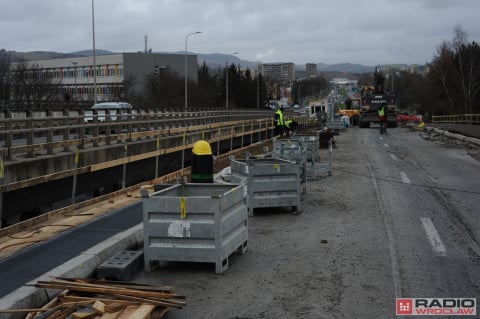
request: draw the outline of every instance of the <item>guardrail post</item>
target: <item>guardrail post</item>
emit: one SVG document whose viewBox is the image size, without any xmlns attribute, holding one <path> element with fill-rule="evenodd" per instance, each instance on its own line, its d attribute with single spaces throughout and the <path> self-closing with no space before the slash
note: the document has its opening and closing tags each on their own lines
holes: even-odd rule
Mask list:
<svg viewBox="0 0 480 319">
<path fill-rule="evenodd" d="M 95 139 L 93 144 L 94 147 L 98 147 L 99 146 L 98 139 L 96 139 L 98 137 L 99 133 L 99 123 L 98 116 L 98 112 L 95 108 L 95 110 L 93 110 L 93 123 L 94 125 L 92 135 Z"/>
<path fill-rule="evenodd" d="M 257 122 L 258 132 L 258 141 L 259 143 L 262 139 L 261 138 L 261 121 L 259 122 Z"/>
<path fill-rule="evenodd" d="M 129 110 L 127 128 L 127 132 L 129 135 L 127 141 L 131 142 L 132 140 L 131 135 L 133 132 L 133 123 L 135 119 L 135 117 L 133 113 L 133 110 Z M 137 114 L 137 118 L 141 115 Z"/>
<path fill-rule="evenodd" d="M 53 134 L 54 136 L 53 127 L 53 113 L 51 110 L 47 110 L 46 112 L 47 120 L 47 125 L 48 129 L 47 134 L 47 155 L 52 155 L 53 153 L 53 149 L 50 143 L 54 142 L 53 141 Z"/>
<path fill-rule="evenodd" d="M 105 143 L 106 145 L 110 145 L 111 143 L 110 139 L 111 135 L 111 116 L 109 110 L 105 110 L 105 124 L 106 122 L 105 131 L 106 139 Z"/>
<path fill-rule="evenodd" d="M 81 141 L 81 142 L 78 147 L 81 149 L 85 148 L 84 147 L 84 141 L 86 134 L 86 127 L 83 119 L 85 118 L 84 110 L 82 109 L 78 111 L 77 119 L 76 121 L 79 128 L 79 138 Z"/>
<path fill-rule="evenodd" d="M 6 132 L 5 139 L 5 147 L 7 148 L 8 152 L 6 160 L 11 160 L 11 153 L 10 153 L 13 141 L 12 124 L 12 112 L 9 110 L 7 110 L 5 116 L 7 120 L 5 123 Z"/>
<path fill-rule="evenodd" d="M 268 138 L 268 122 L 270 121 L 266 120 L 265 125 L 266 123 L 265 128 L 265 139 L 263 140 L 267 140 Z M 273 124 L 273 119 L 272 121 L 272 126 Z M 272 137 L 273 135 L 273 130 L 272 132 Z"/>
<path fill-rule="evenodd" d="M 27 133 L 27 145 L 29 145 L 29 146 L 34 144 L 33 115 L 31 111 L 27 109 L 26 114 L 26 125 L 28 130 Z M 30 148 L 28 151 L 26 156 L 29 157 L 34 157 L 34 151 Z"/>
<path fill-rule="evenodd" d="M 218 128 L 217 135 L 217 158 L 220 154 L 220 140 L 221 132 L 221 128 Z"/>
<path fill-rule="evenodd" d="M 69 140 L 69 111 L 66 109 L 64 109 L 63 112 L 63 135 L 63 141 L 65 142 Z M 64 146 L 64 150 L 65 152 L 69 152 L 70 150 L 69 146 L 65 144 Z"/>
</svg>

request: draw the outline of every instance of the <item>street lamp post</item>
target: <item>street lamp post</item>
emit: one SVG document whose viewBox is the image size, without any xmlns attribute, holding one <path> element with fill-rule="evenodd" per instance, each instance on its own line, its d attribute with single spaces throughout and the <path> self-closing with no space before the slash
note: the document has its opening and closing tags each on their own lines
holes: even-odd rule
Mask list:
<svg viewBox="0 0 480 319">
<path fill-rule="evenodd" d="M 96 65 L 96 58 L 95 39 L 95 33 L 94 14 L 94 0 L 92 0 L 92 30 L 93 50 L 93 63 L 94 83 L 94 91 L 93 89 L 94 95 L 94 104 L 98 103 L 97 102 L 97 90 Z"/>
<path fill-rule="evenodd" d="M 229 107 L 229 82 L 228 78 L 229 70 L 228 60 L 228 56 L 227 54 L 226 67 L 226 109 L 230 108 Z M 232 55 L 234 55 L 238 54 L 238 52 L 233 52 Z"/>
<path fill-rule="evenodd" d="M 185 38 L 185 111 L 187 111 L 188 105 L 188 84 L 187 86 L 188 79 L 188 75 L 187 56 L 187 41 L 189 36 L 191 35 L 203 33 L 199 31 L 196 32 L 188 33 Z"/>
<path fill-rule="evenodd" d="M 78 63 L 73 61 L 72 63 L 74 66 L 74 89 L 75 101 L 75 105 L 77 105 L 77 71 L 76 67 Z"/>
<path fill-rule="evenodd" d="M 259 74 L 256 75 L 257 89 L 257 109 L 259 109 L 260 103 L 260 87 L 259 78 Z"/>
</svg>

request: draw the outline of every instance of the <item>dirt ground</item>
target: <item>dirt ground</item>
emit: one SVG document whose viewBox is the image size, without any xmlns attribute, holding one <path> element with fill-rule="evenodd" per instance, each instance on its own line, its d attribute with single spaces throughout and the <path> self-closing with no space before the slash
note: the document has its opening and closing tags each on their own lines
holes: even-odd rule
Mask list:
<svg viewBox="0 0 480 319">
<path fill-rule="evenodd" d="M 386 236 L 381 226 L 382 222 L 372 184 L 369 179 L 361 178 L 353 180 L 351 175 L 342 170 L 357 170 L 367 173 L 361 163 L 361 156 L 354 150 L 353 131 L 343 133 L 337 137 L 333 156 L 334 166 L 333 176 L 309 180 L 303 202 L 303 213 L 294 216 L 287 207 L 255 210 L 255 216 L 249 218 L 249 232 L 248 251 L 243 255 L 232 255 L 229 261 L 229 269 L 221 275 L 215 275 L 214 264 L 190 263 L 161 263 L 160 267 L 149 273 L 141 272 L 132 281 L 160 285 L 169 285 L 175 287 L 177 293 L 186 295 L 188 304 L 183 310 L 172 310 L 166 318 L 235 318 L 239 319 L 266 318 L 358 318 L 368 314 L 373 318 L 385 318 L 392 314 L 392 309 L 383 305 L 393 305 L 394 295 Z M 321 149 L 321 159 L 327 160 L 326 149 Z"/>
</svg>

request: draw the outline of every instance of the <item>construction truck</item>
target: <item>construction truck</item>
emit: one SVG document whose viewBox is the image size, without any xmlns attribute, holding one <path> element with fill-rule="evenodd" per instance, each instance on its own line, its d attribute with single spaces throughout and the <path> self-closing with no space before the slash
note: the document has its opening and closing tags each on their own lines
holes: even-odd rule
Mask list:
<svg viewBox="0 0 480 319">
<path fill-rule="evenodd" d="M 387 105 L 385 113 L 388 127 L 398 127 L 395 103 L 395 94 L 391 92 L 387 92 L 384 85 L 385 79 L 379 67 L 376 67 L 374 74 L 373 74 L 375 86 L 363 86 L 360 88 L 361 94 L 361 104 L 359 118 L 359 128 L 369 128 L 371 123 L 379 123 L 378 116 L 378 108 L 383 104 Z"/>
<path fill-rule="evenodd" d="M 346 114 L 350 119 L 350 123 L 353 125 L 358 125 L 360 113 L 361 98 L 354 96 L 350 97 L 345 100 L 345 109 L 340 109 L 338 114 L 340 116 L 344 114 Z"/>
</svg>

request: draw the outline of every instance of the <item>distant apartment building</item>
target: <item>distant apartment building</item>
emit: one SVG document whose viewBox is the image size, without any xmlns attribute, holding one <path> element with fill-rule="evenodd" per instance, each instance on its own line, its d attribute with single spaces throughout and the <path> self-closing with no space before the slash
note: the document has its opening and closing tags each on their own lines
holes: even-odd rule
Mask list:
<svg viewBox="0 0 480 319">
<path fill-rule="evenodd" d="M 317 71 L 317 65 L 313 63 L 307 63 L 306 66 L 306 79 L 316 78 L 318 76 Z"/>
<path fill-rule="evenodd" d="M 289 83 L 295 81 L 295 63 L 271 63 L 269 64 L 260 64 L 258 67 L 258 71 L 263 77 L 278 81 L 281 83 Z"/>
<path fill-rule="evenodd" d="M 132 79 L 132 89 L 139 93 L 143 89 L 145 76 L 151 74 L 157 74 L 167 71 L 171 71 L 181 77 L 185 77 L 185 57 L 188 63 L 187 70 L 189 80 L 198 82 L 198 64 L 196 55 L 171 54 L 155 53 L 122 53 L 118 54 L 96 56 L 95 70 L 92 56 L 88 57 L 77 57 L 26 62 L 29 68 L 35 68 L 41 79 L 48 79 L 59 94 L 68 94 L 79 101 L 92 101 L 95 88 L 98 102 L 112 100 L 115 90 L 122 90 L 124 79 Z M 12 63 L 11 67 L 14 72 L 18 63 Z M 96 89 L 94 83 L 96 81 Z"/>
</svg>

